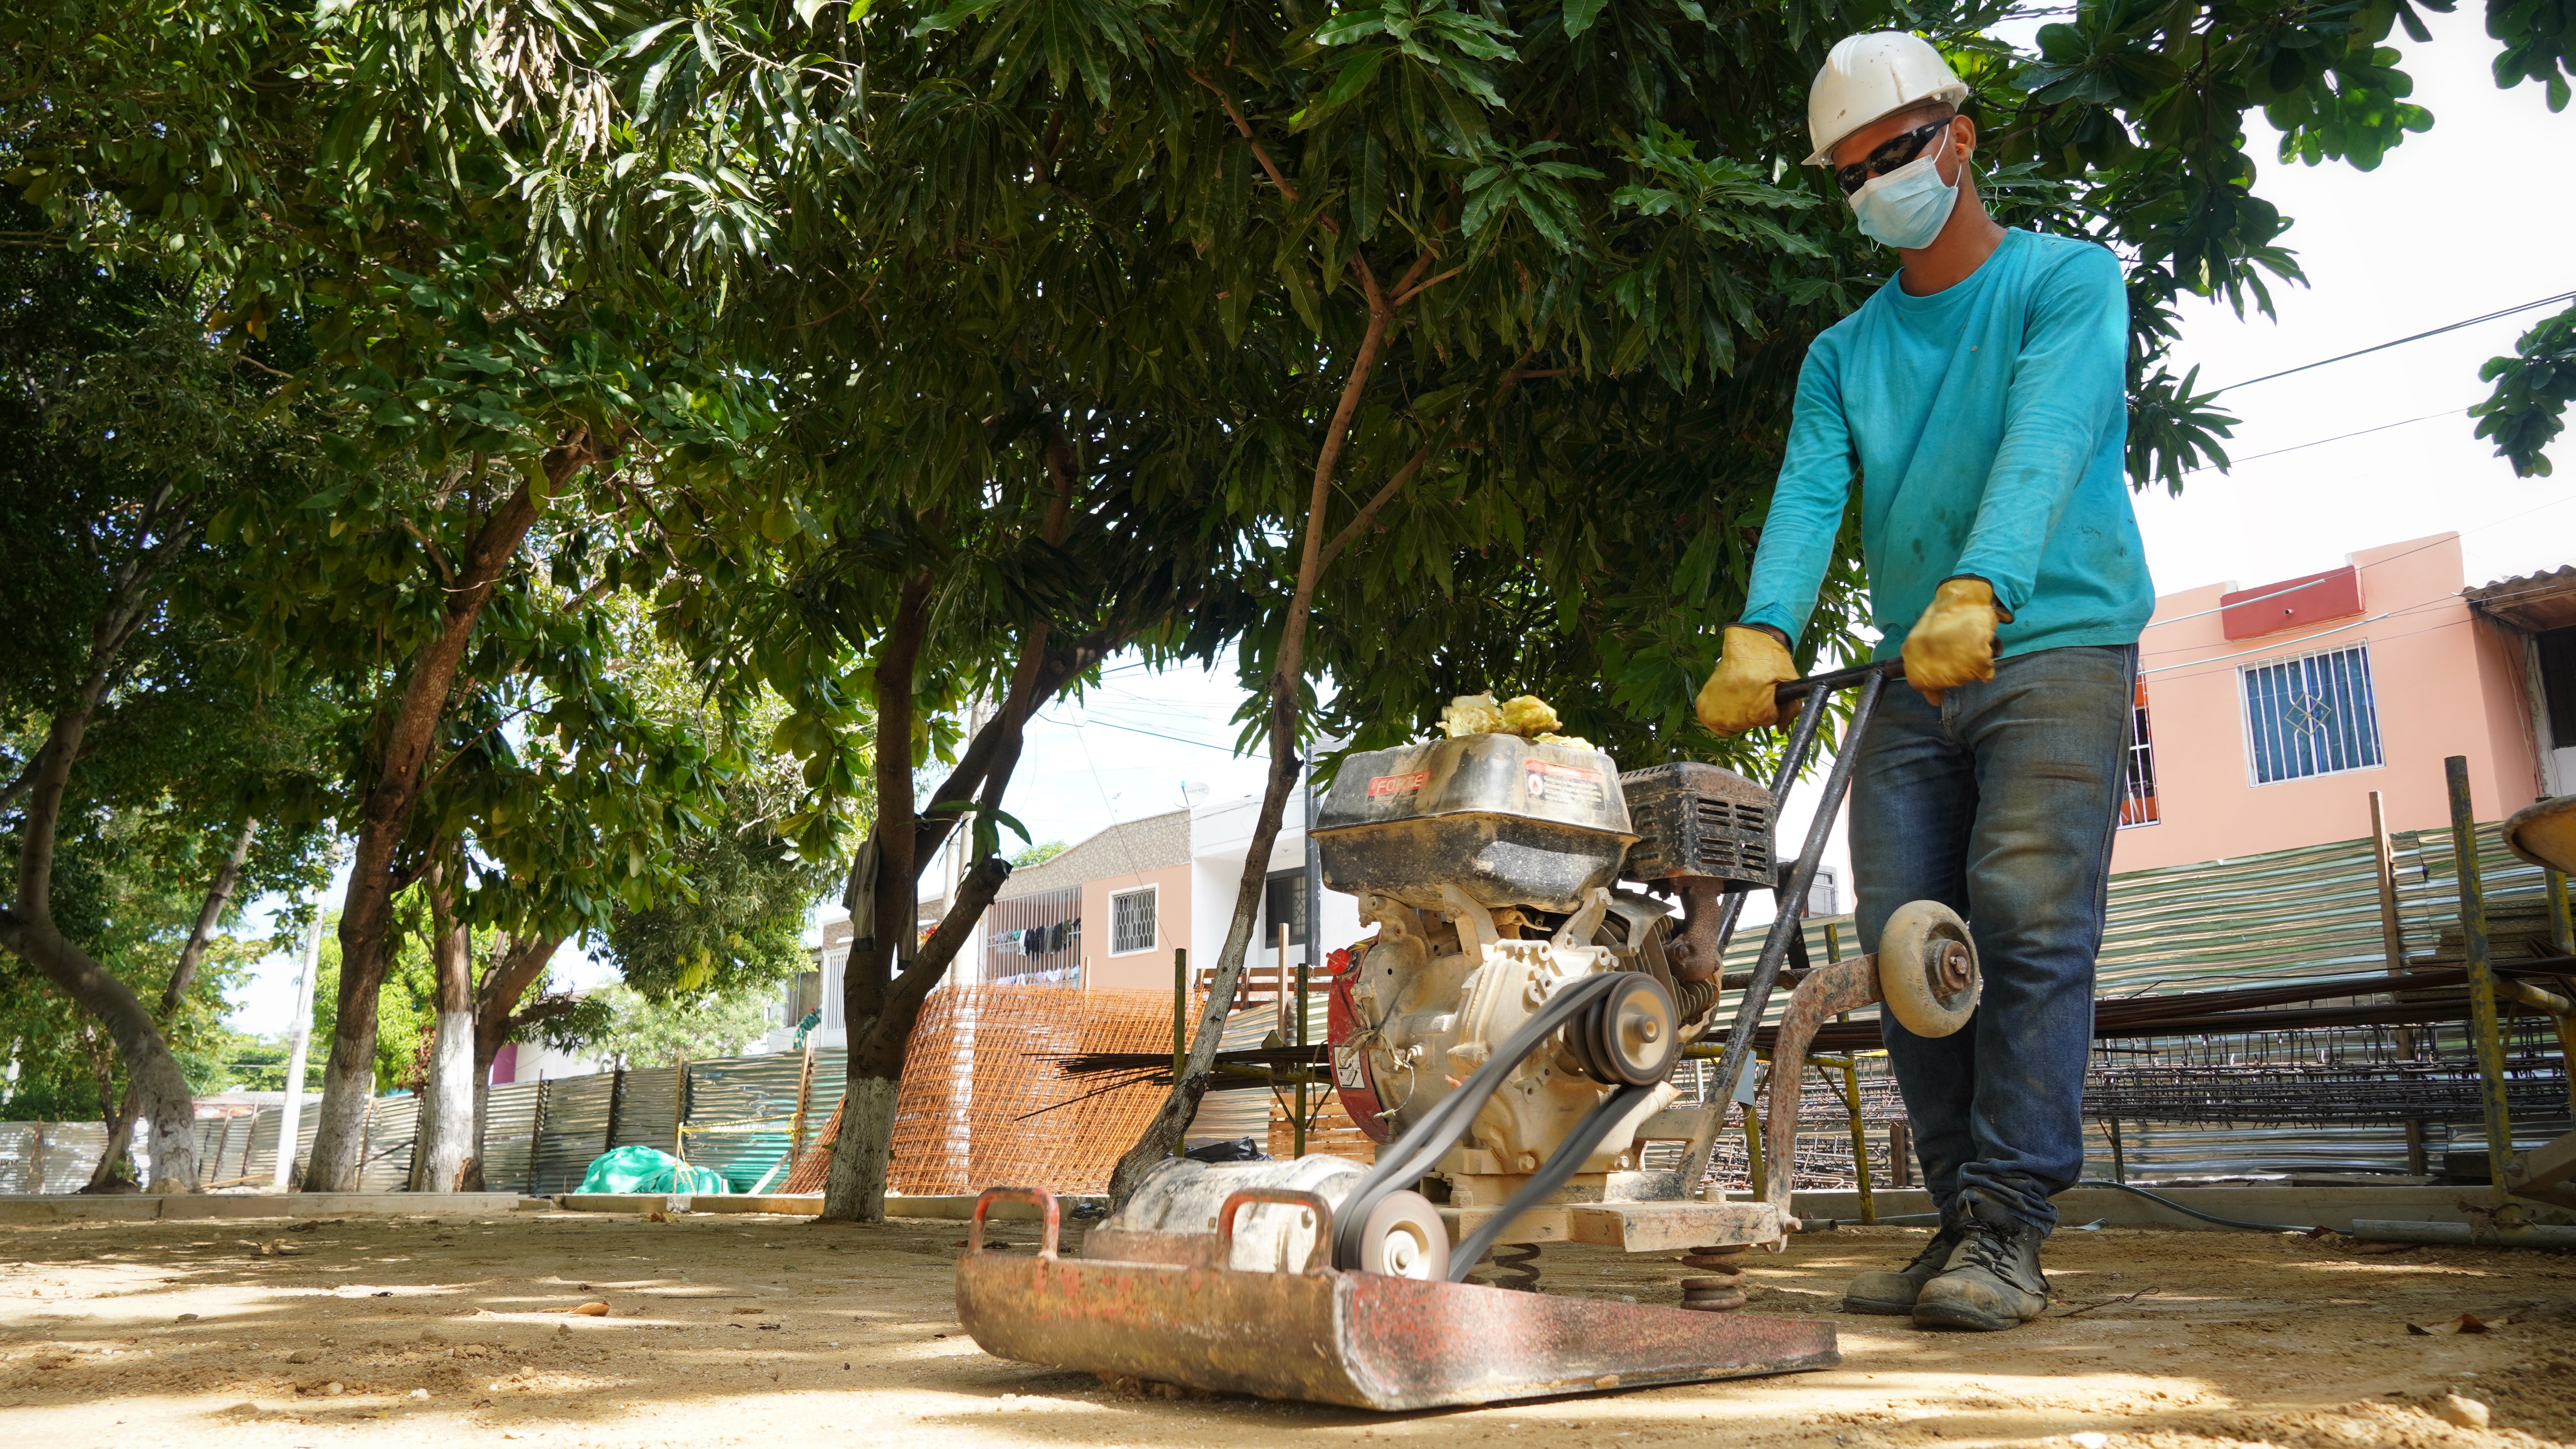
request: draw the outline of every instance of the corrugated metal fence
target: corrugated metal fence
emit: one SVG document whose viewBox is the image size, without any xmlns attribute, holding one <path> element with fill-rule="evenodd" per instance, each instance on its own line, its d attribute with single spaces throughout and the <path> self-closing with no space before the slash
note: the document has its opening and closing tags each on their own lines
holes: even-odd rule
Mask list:
<svg viewBox="0 0 2576 1449">
<path fill-rule="evenodd" d="M 715 1060 L 496 1086 L 489 1090 L 483 1151 L 485 1190 L 545 1195 L 574 1190 L 593 1159 L 612 1147 L 640 1144 L 679 1154 L 722 1175 L 737 1192 L 783 1182 L 788 1155 L 828 1116 L 843 1090 L 843 1052 L 816 1051 Z M 0 1194 L 75 1191 L 87 1183 L 106 1136 L 97 1123 L 0 1122 Z M 251 1113 L 197 1123 L 203 1178 L 209 1187 L 264 1186 L 273 1180 L 282 1111 L 263 1107 Z M 364 1142 L 363 1191 L 404 1191 L 411 1173 L 418 1099 L 404 1094 L 371 1100 Z M 308 1153 L 316 1129 L 318 1098 L 308 1098 L 301 1116 L 296 1159 Z M 148 1156 L 137 1163 L 148 1178 Z"/>
<path fill-rule="evenodd" d="M 2099 982 L 2104 998 L 2346 979 L 2363 995 L 2386 970 L 2372 842 L 2362 839 L 2225 861 L 2123 874 L 2113 879 Z M 484 1148 L 486 1188 L 542 1195 L 571 1190 L 600 1151 L 635 1143 L 655 1147 L 717 1170 L 740 1192 L 785 1179 L 781 1161 L 812 1139 L 837 1104 L 844 1083 L 841 1051 L 732 1058 L 491 1088 Z M 2122 1153 L 2130 1172 L 2225 1172 L 2404 1167 L 2404 1132 L 2397 1120 L 2289 1126 L 2258 1119 L 2229 1125 L 2122 1123 Z M 2456 877 L 2448 830 L 2394 836 L 2400 920 L 2409 959 L 2438 957 L 2456 920 Z M 98 1124 L 0 1122 L 0 1193 L 74 1190 L 86 1182 L 105 1137 Z M 209 1185 L 266 1184 L 276 1161 L 279 1112 L 198 1123 Z M 369 1190 L 400 1190 L 409 1180 L 417 1099 L 400 1095 L 371 1102 L 362 1183 Z M 1818 1075 L 1802 1110 L 1801 1181 L 1849 1178 L 1852 1153 L 1838 1094 Z M 2505 852 L 2494 826 L 2479 827 L 2481 869 L 2493 912 L 2527 911 L 2540 903 L 2541 872 Z M 2320 1033 L 2285 1032 L 2190 1040 L 2196 1058 L 2246 1066 L 2315 1059 Z M 1887 1181 L 1886 1128 L 1901 1114 L 1880 1057 L 1861 1058 L 1874 1178 Z M 1252 1108 L 1265 1094 L 1219 1096 L 1193 1136 L 1258 1134 Z M 1829 924 L 1853 952 L 1849 916 L 1807 922 L 1809 952 L 1823 961 Z M 1228 1042 L 1256 1043 L 1272 1021 L 1268 1012 L 1245 1012 L 1229 1023 Z M 2333 1038 L 2329 1049 L 2367 1062 L 2379 1050 L 2363 1027 Z M 2423 1027 L 2437 1060 L 2467 1056 L 2463 1031 Z M 2107 1175 L 2112 1154 L 2104 1120 L 2090 1122 L 2091 1171 Z M 1762 932 L 1748 929 L 1729 947 L 1728 969 L 1749 968 Z M 2521 1031 L 2514 1042 L 2521 1056 L 2555 1055 L 2544 1034 Z M 308 1102 L 296 1149 L 309 1149 L 316 1119 Z M 2097 1090 L 2110 1063 L 2136 1057 L 2097 1053 Z M 2453 1122 L 2427 1123 L 2437 1151 Z M 1738 1171 L 1732 1146 L 1719 1154 L 1720 1171 Z M 2456 1118 L 2474 1132 L 2474 1110 Z"/>
<path fill-rule="evenodd" d="M 2124 873 L 2111 880 L 2097 995 L 2110 999 L 2310 982 L 2351 982 L 2356 998 L 2377 993 L 2387 968 L 2373 841 L 2363 838 L 2228 860 Z M 2159 1175 L 2338 1170 L 2405 1171 L 2405 1128 L 2396 1115 L 2369 1122 L 2369 1104 L 2352 1102 L 2332 1125 L 2267 1122 L 2259 1105 L 2249 1103 L 2247 1119 L 2229 1123 L 2120 1122 L 2120 1155 L 2129 1173 Z M 2112 1175 L 2110 1123 L 2092 1102 L 2111 1098 L 2112 1072 L 2156 1053 L 2249 1067 L 2316 1061 L 2319 1052 L 2364 1065 L 2390 1058 L 2389 1032 L 2367 1027 L 2168 1039 L 2096 1053 L 2088 1102 L 2088 1175 Z M 2415 964 L 2457 955 L 2457 873 L 2450 830 L 2398 832 L 2391 837 L 2403 954 Z M 2566 1126 L 2565 1065 L 2550 1034 L 2527 1021 L 2507 1034 L 2514 1062 L 2540 1081 L 2523 1086 L 2555 1109 L 2516 1114 L 2517 1147 L 2535 1145 Z M 1848 1186 L 1852 1152 L 1838 1089 L 1811 1074 L 1801 1112 L 1800 1183 L 1837 1176 Z M 2542 907 L 2542 872 L 2506 851 L 2496 824 L 2478 826 L 2479 867 L 2491 914 L 2529 913 Z M 1885 1057 L 1866 1054 L 1860 1062 L 1875 1181 L 1888 1181 L 1887 1126 L 1902 1116 L 1901 1102 L 1884 1089 Z M 2474 1071 L 2463 1026 L 2418 1027 L 2418 1050 L 2435 1062 Z M 2482 1137 L 2473 1104 L 2424 1123 L 2435 1157 L 2457 1136 Z M 1845 955 L 1857 952 L 1850 915 L 1806 922 L 1811 959 L 1826 960 L 1830 925 Z M 1763 934 L 1752 928 L 1729 944 L 1727 970 L 1750 969 Z M 1745 1172 L 1740 1143 L 1723 1145 L 1713 1165 L 1726 1178 Z"/>
</svg>

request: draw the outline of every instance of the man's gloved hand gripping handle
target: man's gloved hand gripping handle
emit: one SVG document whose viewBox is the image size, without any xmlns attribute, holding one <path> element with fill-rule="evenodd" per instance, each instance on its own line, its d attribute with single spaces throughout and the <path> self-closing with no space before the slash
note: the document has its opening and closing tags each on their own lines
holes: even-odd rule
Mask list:
<svg viewBox="0 0 2576 1449">
<path fill-rule="evenodd" d="M 1929 702 L 1937 706 L 1947 690 L 1974 681 L 1991 681 L 1995 675 L 1995 640 L 1998 623 L 2009 617 L 1997 606 L 1993 586 L 1982 578 L 1956 577 L 1940 583 L 1933 600 L 1911 628 L 1901 649 L 1906 678 Z"/>
<path fill-rule="evenodd" d="M 1721 660 L 1694 702 L 1699 722 L 1716 734 L 1732 735 L 1777 723 L 1775 686 L 1801 677 L 1781 636 L 1766 628 L 1731 624 L 1724 632 Z"/>
</svg>

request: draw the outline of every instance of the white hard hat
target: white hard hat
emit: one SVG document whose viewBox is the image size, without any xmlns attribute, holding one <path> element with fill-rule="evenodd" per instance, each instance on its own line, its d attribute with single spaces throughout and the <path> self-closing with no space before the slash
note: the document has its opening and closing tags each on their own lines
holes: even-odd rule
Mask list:
<svg viewBox="0 0 2576 1449">
<path fill-rule="evenodd" d="M 1835 44 L 1812 86 L 1809 104 L 1811 136 L 1815 149 L 1804 164 L 1830 166 L 1833 149 L 1853 133 L 1889 115 L 1930 100 L 1958 106 L 1969 91 L 1930 42 L 1905 31 L 1880 31 L 1852 35 Z"/>
</svg>

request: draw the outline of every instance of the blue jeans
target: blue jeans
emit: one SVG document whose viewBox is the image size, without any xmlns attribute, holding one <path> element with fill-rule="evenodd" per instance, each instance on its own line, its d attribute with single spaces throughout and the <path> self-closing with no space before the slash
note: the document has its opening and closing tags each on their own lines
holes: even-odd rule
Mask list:
<svg viewBox="0 0 2576 1449">
<path fill-rule="evenodd" d="M 2095 972 L 2137 661 L 2135 646 L 2057 648 L 1998 661 L 1995 679 L 1949 690 L 1937 708 L 1903 683 L 1890 685 L 1860 746 L 1851 800 L 1850 842 L 1857 887 L 1856 926 L 1861 949 L 1874 952 L 1887 918 L 1906 901 L 1929 898 L 1953 907 L 1971 924 L 1984 980 L 1980 1004 L 1969 1025 L 1945 1039 L 1916 1036 L 1882 1011 L 1882 1032 L 1909 1115 L 1924 1178 L 1947 1223 L 1962 1215 L 1971 1194 L 2046 1232 L 2057 1222 L 2051 1197 L 2079 1178 L 2084 1155 L 2081 1098 L 2092 1033 Z"/>
</svg>

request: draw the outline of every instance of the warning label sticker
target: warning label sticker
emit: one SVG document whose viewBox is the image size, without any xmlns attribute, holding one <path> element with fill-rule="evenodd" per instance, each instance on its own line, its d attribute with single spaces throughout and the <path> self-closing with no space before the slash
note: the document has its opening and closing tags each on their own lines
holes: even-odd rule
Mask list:
<svg viewBox="0 0 2576 1449">
<path fill-rule="evenodd" d="M 1564 765 L 1535 758 L 1525 759 L 1526 772 L 1525 781 L 1527 794 L 1534 799 L 1553 799 L 1564 804 L 1597 805 L 1605 798 L 1602 772 Z"/>
<path fill-rule="evenodd" d="M 1365 1090 L 1370 1086 L 1364 1055 L 1359 1051 L 1344 1045 L 1336 1045 L 1332 1051 L 1336 1083 L 1339 1087 L 1354 1090 Z"/>
<path fill-rule="evenodd" d="M 1419 792 L 1428 784 L 1429 771 L 1416 771 L 1405 773 L 1374 777 L 1370 780 L 1367 791 L 1368 797 L 1378 797 Z"/>
</svg>

